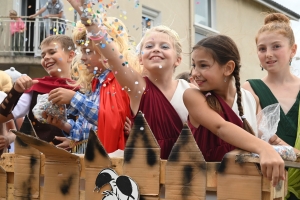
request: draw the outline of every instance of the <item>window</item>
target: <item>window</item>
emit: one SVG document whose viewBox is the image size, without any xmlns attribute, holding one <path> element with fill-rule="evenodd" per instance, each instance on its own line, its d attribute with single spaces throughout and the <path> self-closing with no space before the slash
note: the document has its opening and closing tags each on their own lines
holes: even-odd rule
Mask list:
<svg viewBox="0 0 300 200">
<path fill-rule="evenodd" d="M 144 6 L 142 6 L 142 35 L 144 35 L 145 31 L 148 29 L 152 28 L 153 26 L 157 26 L 161 24 L 161 16 L 160 12 L 151 8 Z"/>
<path fill-rule="evenodd" d="M 196 24 L 201 24 L 205 26 L 211 27 L 211 1 L 209 0 L 195 0 L 194 13 L 194 19 Z"/>
<path fill-rule="evenodd" d="M 193 0 L 195 1 L 191 1 L 195 4 L 193 5 L 194 9 L 194 17 L 193 15 L 194 21 L 195 39 L 194 43 L 198 42 L 199 41 L 209 35 L 220 33 L 214 29 L 214 18 L 215 4 L 215 0 Z"/>
</svg>

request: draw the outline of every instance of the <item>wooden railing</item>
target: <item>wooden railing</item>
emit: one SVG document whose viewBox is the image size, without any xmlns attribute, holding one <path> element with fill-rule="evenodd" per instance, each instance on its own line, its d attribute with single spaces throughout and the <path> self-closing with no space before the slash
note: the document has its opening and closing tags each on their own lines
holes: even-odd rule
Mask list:
<svg viewBox="0 0 300 200">
<path fill-rule="evenodd" d="M 124 151 L 124 158 L 110 158 L 105 151 L 94 132 L 90 132 L 89 139 L 85 156 L 73 154 L 40 140 L 34 136 L 34 131 L 29 121 L 25 120 L 20 132 L 14 132 L 17 136 L 15 143 L 15 154 L 3 154 L 0 163 L 0 199 L 30 199 L 57 200 L 61 199 L 68 200 L 84 199 L 89 200 L 103 198 L 102 192 L 110 189 L 109 184 L 98 192 L 94 192 L 96 177 L 103 168 L 113 168 L 120 175 L 127 175 L 138 183 L 140 194 L 140 199 L 152 200 L 165 199 L 171 200 L 192 199 L 205 199 L 206 191 L 217 191 L 217 198 L 221 200 L 226 199 L 261 200 L 284 199 L 287 189 L 287 181 L 282 181 L 275 187 L 259 173 L 259 159 L 252 157 L 249 153 L 239 150 L 233 151 L 225 155 L 221 163 L 206 163 L 189 129 L 185 126 L 172 150 L 168 160 L 161 160 L 159 146 L 145 120 L 141 115 L 137 116 Z M 286 165 L 300 168 L 300 162 L 287 162 Z"/>
</svg>

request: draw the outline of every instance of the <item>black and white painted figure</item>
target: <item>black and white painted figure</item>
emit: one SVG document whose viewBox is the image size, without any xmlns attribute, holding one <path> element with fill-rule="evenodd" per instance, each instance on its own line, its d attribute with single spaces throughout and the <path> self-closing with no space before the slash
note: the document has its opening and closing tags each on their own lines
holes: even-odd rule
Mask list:
<svg viewBox="0 0 300 200">
<path fill-rule="evenodd" d="M 110 184 L 112 191 L 105 191 L 103 192 L 104 196 L 101 200 L 138 200 L 139 198 L 139 192 L 138 187 L 135 181 L 129 177 L 127 176 L 118 176 L 116 172 L 112 169 L 108 168 L 106 168 L 99 173 L 96 179 L 96 180 L 95 184 L 96 186 L 94 190 L 95 191 L 99 192 L 102 187 L 107 184 Z"/>
</svg>

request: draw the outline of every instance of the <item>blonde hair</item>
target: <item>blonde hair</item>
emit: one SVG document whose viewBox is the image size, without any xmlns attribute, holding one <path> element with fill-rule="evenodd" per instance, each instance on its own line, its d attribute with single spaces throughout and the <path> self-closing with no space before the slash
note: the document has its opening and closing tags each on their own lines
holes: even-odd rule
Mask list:
<svg viewBox="0 0 300 200">
<path fill-rule="evenodd" d="M 257 43 L 258 36 L 262 33 L 266 31 L 274 31 L 286 37 L 290 40 L 290 46 L 291 46 L 295 44 L 295 39 L 293 31 L 290 25 L 290 21 L 288 17 L 283 14 L 279 13 L 273 13 L 269 14 L 265 17 L 264 24 L 260 29 L 257 34 L 255 39 Z"/>
<path fill-rule="evenodd" d="M 64 35 L 58 34 L 60 35 L 52 35 L 48 37 L 43 40 L 40 46 L 42 47 L 42 46 L 51 44 L 53 42 L 57 42 L 61 45 L 62 49 L 66 52 L 73 51 L 75 50 L 75 46 L 71 37 Z"/>
<path fill-rule="evenodd" d="M 140 45 L 139 54 L 141 54 L 141 51 L 144 44 L 144 41 L 148 34 L 152 32 L 158 32 L 167 34 L 169 36 L 171 41 L 172 41 L 178 57 L 181 57 L 182 51 L 182 46 L 179 40 L 179 36 L 177 32 L 172 29 L 168 27 L 163 25 L 158 25 L 160 26 L 157 26 L 147 30 L 144 36 L 141 40 Z"/>
<path fill-rule="evenodd" d="M 11 89 L 13 85 L 12 79 L 11 78 L 8 74 L 1 70 L 0 71 L 0 91 L 2 91 L 6 93 L 8 93 Z"/>
<path fill-rule="evenodd" d="M 10 10 L 9 13 L 10 16 L 17 16 L 18 15 L 16 11 L 14 10 Z"/>
<path fill-rule="evenodd" d="M 138 72 L 141 73 L 141 68 L 139 64 L 137 56 L 134 53 L 134 48 L 129 44 L 128 35 L 125 26 L 122 21 L 116 18 L 112 17 L 108 17 L 103 20 L 103 24 L 107 29 L 107 34 L 112 38 L 116 45 L 117 50 L 123 55 L 129 66 L 130 66 Z M 100 49 L 96 45 L 94 41 L 88 39 L 87 36 L 86 29 L 85 25 L 79 21 L 76 23 L 76 27 L 74 27 L 72 37 L 73 41 L 76 45 L 80 47 L 86 44 L 87 42 L 91 44 L 97 54 L 99 54 L 103 59 Z M 91 81 L 93 77 L 93 74 L 87 72 L 86 68 L 82 68 L 79 72 L 79 77 L 76 84 L 86 88 L 81 88 L 86 91 L 90 91 L 91 85 Z M 108 68 L 108 64 L 101 63 Z"/>
<path fill-rule="evenodd" d="M 69 83 L 68 84 L 73 86 L 77 86 L 80 85 L 80 91 L 83 93 L 87 93 L 85 92 L 91 91 L 91 81 L 94 75 L 90 73 L 86 67 L 87 66 L 83 64 L 81 60 L 81 54 L 77 54 L 73 59 L 72 61 L 71 68 L 71 79 L 77 82 L 75 84 Z"/>
</svg>

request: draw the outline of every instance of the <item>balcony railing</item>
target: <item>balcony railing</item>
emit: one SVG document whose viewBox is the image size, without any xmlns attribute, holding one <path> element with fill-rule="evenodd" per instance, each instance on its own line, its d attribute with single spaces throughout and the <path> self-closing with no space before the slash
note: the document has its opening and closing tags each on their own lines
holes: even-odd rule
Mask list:
<svg viewBox="0 0 300 200">
<path fill-rule="evenodd" d="M 0 17 L 0 54 L 9 55 L 29 55 L 31 54 L 35 56 L 40 56 L 41 51 L 40 50 L 40 44 L 44 39 L 50 35 L 57 34 L 63 34 L 71 36 L 73 27 L 74 27 L 74 22 L 67 21 L 63 21 L 57 18 L 46 19 L 42 18 L 29 19 L 28 17 L 20 17 L 25 24 L 25 29 L 23 33 L 15 33 L 14 36 L 11 35 L 10 30 L 11 23 L 16 22 L 9 17 Z"/>
</svg>

